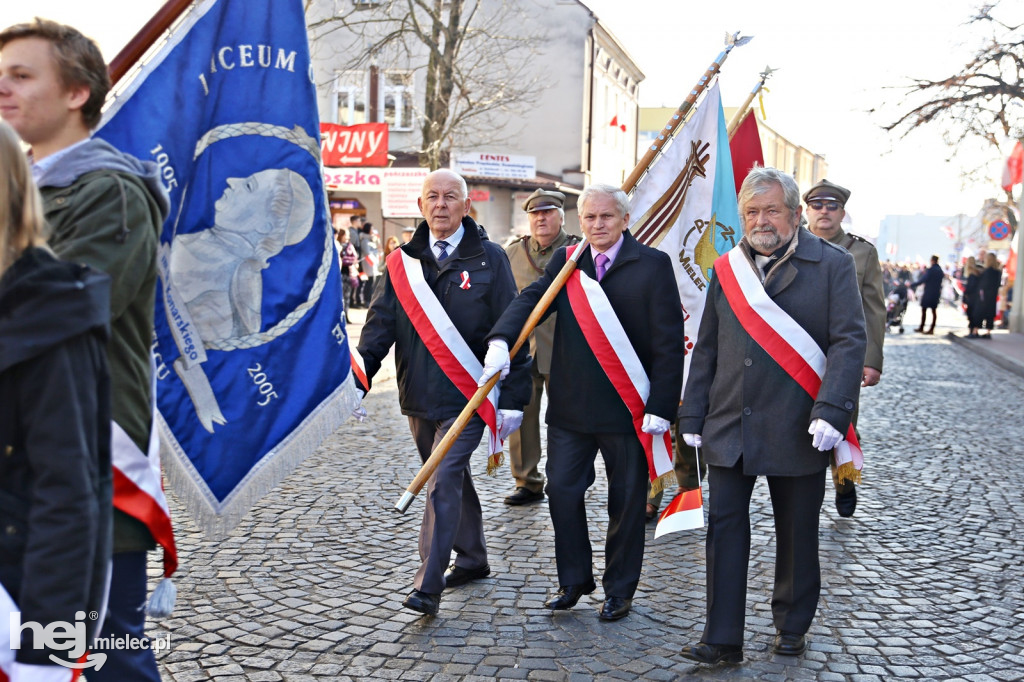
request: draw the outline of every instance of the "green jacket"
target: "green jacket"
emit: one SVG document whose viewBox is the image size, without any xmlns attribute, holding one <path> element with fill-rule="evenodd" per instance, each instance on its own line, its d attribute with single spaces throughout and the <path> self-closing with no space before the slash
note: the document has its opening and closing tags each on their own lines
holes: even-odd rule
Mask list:
<svg viewBox="0 0 1024 682">
<path fill-rule="evenodd" d="M 864 312 L 867 335 L 867 345 L 865 366 L 874 368 L 881 372 L 883 368 L 883 348 L 886 326 L 885 322 L 886 316 L 882 274 L 877 251 L 874 245 L 861 237 L 847 233 L 841 229 L 830 241 L 846 249 L 854 257 Z"/>
<path fill-rule="evenodd" d="M 580 237 L 568 234 L 563 228 L 547 248 L 541 248 L 536 240 L 528 235 L 514 241 L 505 247 L 516 283 L 517 289 L 521 291 L 541 277 L 552 255 L 561 247 L 579 243 Z M 550 373 L 553 340 L 556 315 L 552 315 L 543 322 L 537 325 L 529 340 L 531 354 L 537 372 L 543 376 Z"/>
<path fill-rule="evenodd" d="M 67 151 L 37 178 L 43 198 L 46 218 L 50 230 L 49 245 L 65 261 L 85 263 L 111 277 L 111 336 L 108 353 L 112 384 L 112 418 L 144 453 L 148 450 L 152 413 L 152 385 L 151 352 L 157 278 L 157 251 L 161 227 L 168 213 L 168 203 L 155 164 L 142 162 L 117 150 L 103 140 L 94 138 Z M 155 542 L 145 525 L 115 509 L 114 552 L 141 551 L 154 548 Z"/>
</svg>

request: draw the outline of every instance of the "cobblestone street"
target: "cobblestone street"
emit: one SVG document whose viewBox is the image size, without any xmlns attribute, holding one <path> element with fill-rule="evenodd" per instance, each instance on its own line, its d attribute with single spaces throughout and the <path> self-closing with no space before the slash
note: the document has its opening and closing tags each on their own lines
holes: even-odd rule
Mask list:
<svg viewBox="0 0 1024 682">
<path fill-rule="evenodd" d="M 806 654 L 798 658 L 773 656 L 770 605 L 774 552 L 771 511 L 763 478 L 755 490 L 745 663 L 703 669 L 678 656 L 681 646 L 699 640 L 705 612 L 704 529 L 654 539 L 650 523 L 643 578 L 630 616 L 613 624 L 599 621 L 600 589 L 568 612 L 548 612 L 542 603 L 557 586 L 552 529 L 545 504 L 510 508 L 501 501 L 514 487 L 506 465 L 495 479 L 484 475 L 485 454 L 478 452 L 475 480 L 483 505 L 492 573 L 490 578 L 444 592 L 438 618 L 423 617 L 401 607 L 418 565 L 416 539 L 424 502 L 416 500 L 404 516 L 391 509 L 419 467 L 406 421 L 399 413 L 394 378 L 379 379 L 365 403 L 371 417 L 364 423 L 348 422 L 296 471 L 257 505 L 225 541 L 204 540 L 170 492 L 181 558 L 175 616 L 151 625 L 151 637 L 170 637 L 172 647 L 159 658 L 164 680 L 465 680 L 716 679 L 729 678 L 845 680 L 921 679 L 1024 680 L 1024 425 L 1024 380 L 943 337 L 963 319 L 944 307 L 935 337 L 916 334 L 888 334 L 882 384 L 863 392 L 860 424 L 867 462 L 855 517 L 837 517 L 830 484 L 821 520 L 822 597 Z M 606 526 L 604 474 L 601 470 L 588 498 L 597 577 Z"/>
</svg>

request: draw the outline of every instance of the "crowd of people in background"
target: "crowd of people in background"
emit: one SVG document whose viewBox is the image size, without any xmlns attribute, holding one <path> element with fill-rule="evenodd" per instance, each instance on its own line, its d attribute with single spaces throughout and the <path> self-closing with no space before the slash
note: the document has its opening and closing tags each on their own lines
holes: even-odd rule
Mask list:
<svg viewBox="0 0 1024 682">
<path fill-rule="evenodd" d="M 915 330 L 922 333 L 934 333 L 934 312 L 930 329 L 924 329 L 926 310 L 933 310 L 942 302 L 952 306 L 959 306 L 967 319 L 967 338 L 991 339 L 991 330 L 998 328 L 1007 329 L 1009 312 L 1012 302 L 1012 280 L 996 254 L 982 250 L 977 257 L 969 256 L 959 264 L 947 263 L 940 265 L 938 257 L 934 255 L 929 265 L 905 262 L 894 263 L 890 261 L 882 263 L 883 281 L 886 296 L 898 304 L 914 299 L 920 304 L 922 315 L 921 325 Z"/>
</svg>

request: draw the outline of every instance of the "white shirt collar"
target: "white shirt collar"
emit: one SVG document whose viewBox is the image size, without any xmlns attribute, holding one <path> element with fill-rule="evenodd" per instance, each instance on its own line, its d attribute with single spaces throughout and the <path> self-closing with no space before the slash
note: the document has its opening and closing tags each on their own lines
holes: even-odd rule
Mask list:
<svg viewBox="0 0 1024 682">
<path fill-rule="evenodd" d="M 448 250 L 449 256 L 453 252 L 465 234 L 465 227 L 460 224 L 459 228 L 451 235 L 445 238 L 444 240 L 448 245 Z M 439 241 L 428 228 L 429 240 L 429 244 L 433 253 L 437 256 L 437 249 L 434 245 Z"/>
</svg>

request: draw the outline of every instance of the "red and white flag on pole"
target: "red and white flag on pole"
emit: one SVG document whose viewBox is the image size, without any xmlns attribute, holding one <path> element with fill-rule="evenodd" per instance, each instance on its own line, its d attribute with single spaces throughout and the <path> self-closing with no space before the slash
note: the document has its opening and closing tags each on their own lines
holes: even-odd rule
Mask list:
<svg viewBox="0 0 1024 682">
<path fill-rule="evenodd" d="M 763 150 L 753 109 L 750 109 L 731 137 L 729 144 L 733 166 L 734 182 L 737 194 L 746 176 L 755 163 L 764 166 Z"/>
<path fill-rule="evenodd" d="M 1010 192 L 1013 186 L 1021 183 L 1024 178 L 1024 146 L 1018 139 L 1006 161 L 1003 169 L 1001 186 L 1005 191 Z"/>
</svg>

